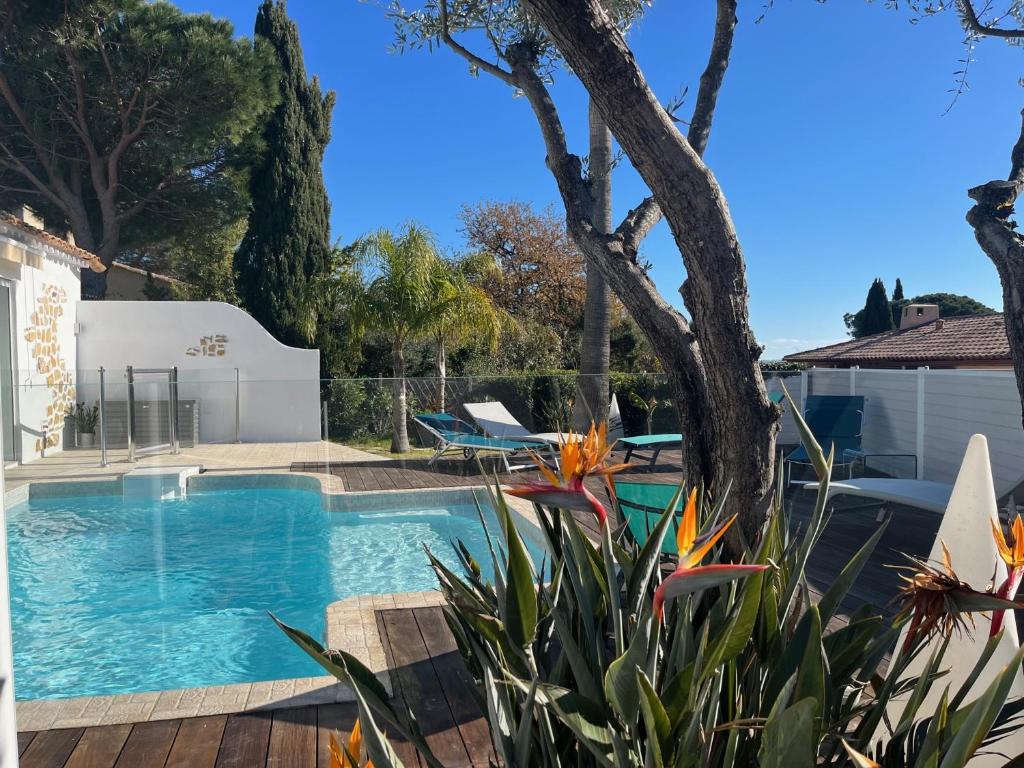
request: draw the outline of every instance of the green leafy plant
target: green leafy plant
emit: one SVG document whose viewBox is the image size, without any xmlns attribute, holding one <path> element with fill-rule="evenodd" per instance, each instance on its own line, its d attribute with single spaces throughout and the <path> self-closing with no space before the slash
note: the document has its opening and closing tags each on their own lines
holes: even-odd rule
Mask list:
<svg viewBox="0 0 1024 768">
<path fill-rule="evenodd" d="M 75 422 L 77 432 L 80 434 L 94 434 L 98 422 L 99 414 L 99 410 L 97 406 L 90 406 L 83 402 L 79 402 L 68 408 L 67 416 Z"/>
<path fill-rule="evenodd" d="M 654 416 L 658 408 L 663 405 L 670 405 L 670 400 L 662 400 L 655 396 L 643 397 L 631 390 L 628 394 L 630 403 L 642 411 L 644 415 L 646 434 L 651 435 Z"/>
<path fill-rule="evenodd" d="M 944 681 L 944 642 L 932 653 L 930 639 L 952 633 L 968 612 L 1022 606 L 962 584 L 949 569 L 917 570 L 901 594 L 904 609 L 889 624 L 868 605 L 854 612 L 845 624 L 829 625 L 884 533 L 888 520 L 870 536 L 820 598 L 815 599 L 807 583 L 806 564 L 826 525 L 825 502 L 833 457 L 824 455 L 793 407 L 802 437 L 821 482 L 809 524 L 799 537 L 794 534 L 779 483 L 767 520 L 739 564 L 715 561 L 717 542 L 733 521 L 720 519 L 726 487 L 717 496 L 706 489 L 691 489 L 681 519 L 673 513 L 685 490 L 681 485 L 642 543 L 615 529 L 604 503 L 584 486 L 585 478 L 610 474 L 602 431 L 563 446 L 559 474 L 545 468 L 542 481 L 512 488 L 509 493 L 535 501 L 548 555 L 542 567 L 531 560 L 498 483 L 490 498 L 501 523 L 502 541 L 491 549 L 496 578 L 491 584 L 465 546 L 456 546 L 465 572 L 460 576 L 430 554 L 445 600 L 444 615 L 477 685 L 497 757 L 506 766 L 591 766 L 618 767 L 763 766 L 768 768 L 858 765 L 957 767 L 1016 724 L 1022 703 L 1006 700 L 1024 650 L 971 702 L 967 693 L 993 655 L 999 636 L 990 639 L 967 683 L 956 688 Z M 354 688 L 381 725 L 415 744 L 427 765 L 436 765 L 413 718 L 395 709 L 370 671 L 346 652 L 326 650 L 302 631 L 281 625 L 289 636 L 330 672 Z M 571 512 L 594 513 L 602 530 L 599 543 L 588 539 Z M 661 545 L 674 534 L 678 554 L 665 570 Z M 943 695 L 936 711 L 922 711 L 922 703 L 937 684 Z M 898 721 L 888 719 L 885 712 L 896 696 L 906 702 Z M 909 674 L 910 662 L 929 653 L 923 674 Z M 886 662 L 907 623 L 905 646 Z M 399 763 L 373 756 L 378 768 Z"/>
</svg>

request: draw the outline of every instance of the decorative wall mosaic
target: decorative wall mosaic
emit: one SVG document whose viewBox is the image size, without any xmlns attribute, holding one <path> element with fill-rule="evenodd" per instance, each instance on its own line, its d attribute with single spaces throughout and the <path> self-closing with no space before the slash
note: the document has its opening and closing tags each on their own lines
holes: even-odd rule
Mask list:
<svg viewBox="0 0 1024 768">
<path fill-rule="evenodd" d="M 46 377 L 46 383 L 50 393 L 50 402 L 47 407 L 45 423 L 41 426 L 46 432 L 46 442 L 45 447 L 41 437 L 35 440 L 35 450 L 40 453 L 44 448 L 56 447 L 59 443 L 66 413 L 75 401 L 76 394 L 71 374 L 61 352 L 58 331 L 59 320 L 64 315 L 67 302 L 66 290 L 58 286 L 44 284 L 36 302 L 36 308 L 30 317 L 30 324 L 24 334 L 25 340 L 31 344 L 31 355 L 35 362 L 36 371 Z"/>
<path fill-rule="evenodd" d="M 226 335 L 220 334 L 201 337 L 199 346 L 189 347 L 186 351 L 186 356 L 194 356 L 221 357 L 226 354 L 228 339 Z"/>
</svg>

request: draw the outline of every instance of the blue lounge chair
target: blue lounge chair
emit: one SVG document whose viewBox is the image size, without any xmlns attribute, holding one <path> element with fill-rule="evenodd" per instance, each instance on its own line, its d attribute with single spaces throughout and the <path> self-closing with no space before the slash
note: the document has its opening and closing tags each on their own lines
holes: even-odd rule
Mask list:
<svg viewBox="0 0 1024 768">
<path fill-rule="evenodd" d="M 653 469 L 661 450 L 675 448 L 682 448 L 682 434 L 676 433 L 666 433 L 664 434 L 640 435 L 629 437 L 618 438 L 616 445 L 625 449 L 624 463 L 629 463 L 631 456 L 637 451 L 651 451 L 651 455 L 648 461 L 648 469 Z"/>
<path fill-rule="evenodd" d="M 806 399 L 804 419 L 813 435 L 826 453 L 834 446 L 834 452 L 836 465 L 852 465 L 846 454 L 859 452 L 861 448 L 864 401 L 864 396 L 844 396 L 808 395 Z M 810 460 L 805 447 L 801 445 L 785 458 L 787 474 L 787 486 L 793 484 L 792 471 L 792 464 L 810 465 Z"/>
<path fill-rule="evenodd" d="M 498 453 L 507 471 L 511 472 L 513 468 L 508 459 L 509 455 L 524 454 L 543 446 L 536 441 L 496 438 L 486 437 L 469 424 L 453 415 L 446 413 L 422 413 L 414 415 L 414 421 L 430 433 L 436 440 L 435 452 L 429 460 L 427 465 L 432 465 L 446 452 L 453 449 L 462 450 L 466 460 L 471 459 L 481 450 L 493 451 Z M 513 467 L 517 469 L 534 465 L 524 464 Z"/>
<path fill-rule="evenodd" d="M 615 488 L 620 513 L 626 523 L 629 534 L 641 547 L 647 542 L 651 532 L 663 515 L 678 488 L 677 484 L 625 482 L 616 481 Z M 676 533 L 686 496 L 682 493 L 674 510 L 676 519 L 666 534 L 661 547 L 662 554 L 667 555 L 677 554 Z"/>
</svg>

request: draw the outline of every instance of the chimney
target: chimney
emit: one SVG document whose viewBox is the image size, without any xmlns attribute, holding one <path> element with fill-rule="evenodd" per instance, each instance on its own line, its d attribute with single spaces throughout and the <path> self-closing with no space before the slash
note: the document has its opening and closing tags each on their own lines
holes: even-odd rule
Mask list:
<svg viewBox="0 0 1024 768">
<path fill-rule="evenodd" d="M 936 304 L 909 304 L 903 307 L 899 327 L 900 330 L 916 327 L 935 321 L 939 319 L 939 306 Z"/>
<path fill-rule="evenodd" d="M 12 211 L 13 215 L 19 220 L 29 225 L 41 230 L 45 228 L 43 219 L 30 208 L 25 205 L 16 206 Z"/>
</svg>

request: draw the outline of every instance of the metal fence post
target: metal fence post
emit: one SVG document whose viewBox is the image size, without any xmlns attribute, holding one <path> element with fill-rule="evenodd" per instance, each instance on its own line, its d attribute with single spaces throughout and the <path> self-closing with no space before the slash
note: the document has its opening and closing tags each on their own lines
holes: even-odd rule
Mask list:
<svg viewBox="0 0 1024 768">
<path fill-rule="evenodd" d="M 135 431 L 135 402 L 134 375 L 132 366 L 126 366 L 127 386 L 127 426 L 128 448 L 128 462 L 135 462 L 136 458 Z"/>
<path fill-rule="evenodd" d="M 917 480 L 924 480 L 925 423 L 925 389 L 926 377 L 929 367 L 918 367 L 916 376 L 917 380 L 916 411 L 917 411 L 916 428 Z"/>
<path fill-rule="evenodd" d="M 240 379 L 239 370 L 236 366 L 234 370 L 235 378 L 235 443 L 240 443 Z"/>
<path fill-rule="evenodd" d="M 322 431 L 323 435 L 322 439 L 326 442 L 329 440 L 328 423 L 328 409 L 327 400 L 321 402 L 322 408 Z"/>
<path fill-rule="evenodd" d="M 102 366 L 98 369 L 99 377 L 99 417 L 100 437 L 101 467 L 108 467 L 106 423 L 105 402 L 105 370 Z"/>
<path fill-rule="evenodd" d="M 859 366 L 851 366 L 850 370 L 850 395 L 852 396 L 856 395 L 856 376 Z"/>
<path fill-rule="evenodd" d="M 178 431 L 178 370 L 177 366 L 173 366 L 170 371 L 169 376 L 169 402 L 168 406 L 170 425 L 169 440 L 172 454 L 180 454 L 180 445 Z"/>
</svg>

